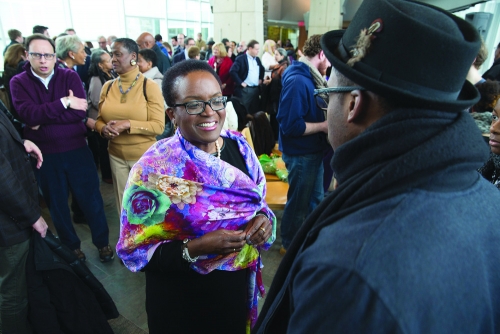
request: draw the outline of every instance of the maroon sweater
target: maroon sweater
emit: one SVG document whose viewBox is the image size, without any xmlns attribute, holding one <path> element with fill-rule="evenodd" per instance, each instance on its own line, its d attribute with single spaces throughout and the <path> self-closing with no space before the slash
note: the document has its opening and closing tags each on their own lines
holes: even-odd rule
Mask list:
<svg viewBox="0 0 500 334">
<path fill-rule="evenodd" d="M 11 79 L 10 85 L 14 105 L 21 119 L 26 125 L 24 132 L 24 137 L 34 142 L 41 150 L 43 154 L 60 153 L 80 148 L 87 145 L 85 137 L 86 133 L 86 127 L 83 121 L 86 115 L 86 111 L 65 108 L 60 99 L 69 95 L 69 89 L 73 91 L 74 96 L 81 98 L 86 98 L 82 83 L 76 72 L 68 69 L 54 68 L 54 74 L 49 83 L 47 90 L 43 83 L 32 73 L 29 61 L 24 67 L 25 71 Z M 41 125 L 37 130 L 30 129 L 36 125 Z"/>
</svg>

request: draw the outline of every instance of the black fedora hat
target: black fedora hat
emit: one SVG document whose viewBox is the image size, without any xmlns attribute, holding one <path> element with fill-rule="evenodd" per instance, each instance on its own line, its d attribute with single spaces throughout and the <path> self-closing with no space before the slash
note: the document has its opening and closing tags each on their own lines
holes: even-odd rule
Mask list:
<svg viewBox="0 0 500 334">
<path fill-rule="evenodd" d="M 418 2 L 398 0 L 364 0 L 347 29 L 330 31 L 323 35 L 321 41 L 322 48 L 333 67 L 345 76 L 368 90 L 387 98 L 415 107 L 452 111 L 466 109 L 478 101 L 479 94 L 473 85 L 464 79 L 477 54 L 481 43 L 479 35 L 471 24 L 442 9 Z"/>
</svg>

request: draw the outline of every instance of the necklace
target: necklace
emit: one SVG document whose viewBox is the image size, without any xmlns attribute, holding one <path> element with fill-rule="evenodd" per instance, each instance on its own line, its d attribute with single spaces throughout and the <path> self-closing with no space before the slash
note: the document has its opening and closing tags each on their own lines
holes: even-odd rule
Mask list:
<svg viewBox="0 0 500 334">
<path fill-rule="evenodd" d="M 134 87 L 137 82 L 140 75 L 140 73 L 139 73 L 134 80 L 129 88 L 124 92 L 123 91 L 121 83 L 121 79 L 119 76 L 118 81 L 118 86 L 121 94 L 120 103 L 126 103 L 127 97 L 126 99 L 126 94 Z"/>
<path fill-rule="evenodd" d="M 216 157 L 220 159 L 221 155 L 221 150 L 218 142 L 218 138 L 215 142 L 216 149 L 217 153 Z"/>
</svg>

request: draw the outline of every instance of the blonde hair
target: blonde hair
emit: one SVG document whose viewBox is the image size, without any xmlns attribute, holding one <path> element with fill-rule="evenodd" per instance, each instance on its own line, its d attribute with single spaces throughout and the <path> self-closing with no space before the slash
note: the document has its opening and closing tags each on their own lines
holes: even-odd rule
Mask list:
<svg viewBox="0 0 500 334">
<path fill-rule="evenodd" d="M 218 48 L 220 57 L 225 57 L 227 56 L 227 52 L 226 48 L 224 44 L 220 42 L 221 43 L 217 43 L 212 46 L 212 51 L 214 48 Z"/>
<path fill-rule="evenodd" d="M 264 51 L 274 56 L 274 54 L 272 48 L 276 46 L 276 42 L 275 44 L 274 40 L 268 39 L 270 40 L 266 40 L 263 47 Z"/>
</svg>

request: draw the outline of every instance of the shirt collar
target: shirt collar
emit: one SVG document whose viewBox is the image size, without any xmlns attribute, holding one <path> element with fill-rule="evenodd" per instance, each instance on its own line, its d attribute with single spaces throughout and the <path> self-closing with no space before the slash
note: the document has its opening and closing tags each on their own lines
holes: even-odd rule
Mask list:
<svg viewBox="0 0 500 334">
<path fill-rule="evenodd" d="M 48 77 L 46 78 L 44 78 L 35 73 L 32 67 L 30 67 L 32 74 L 42 82 L 47 89 L 48 89 L 48 87 L 49 83 L 52 78 L 54 74 L 54 68 Z"/>
</svg>

